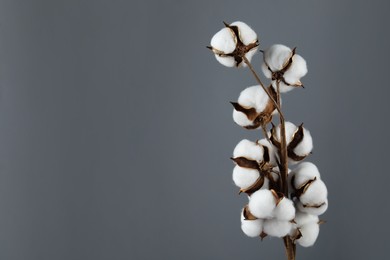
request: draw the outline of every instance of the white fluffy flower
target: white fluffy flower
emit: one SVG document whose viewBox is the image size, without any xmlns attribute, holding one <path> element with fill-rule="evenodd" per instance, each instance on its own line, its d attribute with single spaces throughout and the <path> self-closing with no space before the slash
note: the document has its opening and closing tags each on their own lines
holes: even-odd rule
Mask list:
<svg viewBox="0 0 390 260">
<path fill-rule="evenodd" d="M 277 111 L 273 103 L 269 98 L 267 94 L 260 85 L 256 85 L 247 88 L 242 91 L 239 96 L 237 103 L 231 102 L 234 107 L 233 114 L 233 118 L 236 123 L 241 126 L 250 129 L 255 129 L 259 127 L 263 124 L 267 123 L 271 120 L 272 116 Z"/>
<path fill-rule="evenodd" d="M 312 246 L 315 242 L 318 236 L 319 232 L 319 220 L 318 216 L 306 213 L 299 211 L 297 211 L 295 219 L 295 229 L 291 232 L 295 235 L 299 235 L 298 236 L 295 242 L 305 247 Z"/>
<path fill-rule="evenodd" d="M 248 87 L 241 92 L 238 99 L 238 102 L 241 106 L 255 108 L 257 112 L 262 112 L 265 108 L 267 105 L 269 101 L 269 97 L 268 96 L 260 85 L 256 85 Z"/>
<path fill-rule="evenodd" d="M 302 86 L 300 79 L 307 74 L 307 65 L 305 60 L 299 55 L 295 54 L 295 49 L 293 50 L 286 46 L 278 44 L 276 44 L 264 51 L 264 62 L 262 65 L 262 69 L 265 76 L 273 80 L 272 85 L 277 91 L 277 82 L 279 82 L 279 89 L 281 93 L 287 92 L 297 87 Z"/>
<path fill-rule="evenodd" d="M 250 141 L 246 139 L 242 139 L 236 146 L 233 152 L 233 155 L 235 158 L 240 157 L 244 157 L 250 160 L 254 160 L 259 162 L 263 160 L 263 147 L 254 142 Z"/>
<path fill-rule="evenodd" d="M 274 216 L 279 220 L 290 221 L 294 219 L 295 217 L 295 207 L 293 201 L 285 197 L 278 203 L 278 204 L 274 210 Z"/>
<path fill-rule="evenodd" d="M 245 219 L 243 212 L 242 210 L 241 215 L 241 228 L 244 233 L 245 234 L 250 237 L 259 237 L 263 230 L 263 224 L 264 220 L 260 219 L 249 220 Z"/>
<path fill-rule="evenodd" d="M 276 237 L 283 237 L 290 233 L 290 232 L 292 228 L 293 227 L 291 222 L 290 221 L 280 220 L 274 218 L 272 219 L 268 219 L 264 220 L 263 231 L 268 235 Z"/>
<path fill-rule="evenodd" d="M 253 193 L 250 197 L 248 207 L 250 211 L 255 217 L 263 219 L 272 218 L 273 216 L 273 212 L 276 206 L 276 200 L 273 194 L 270 190 L 265 189 L 261 189 Z"/>
<path fill-rule="evenodd" d="M 295 241 L 298 243 L 298 244 L 304 247 L 308 247 L 314 245 L 315 242 L 319 234 L 319 224 L 317 223 L 311 223 L 309 224 L 303 225 L 303 226 L 299 228 L 300 234 L 301 232 L 301 237 Z"/>
<path fill-rule="evenodd" d="M 237 186 L 241 189 L 246 189 L 254 185 L 260 176 L 259 171 L 254 169 L 244 168 L 237 165 L 234 167 L 233 174 L 233 180 L 236 186 Z"/>
<path fill-rule="evenodd" d="M 290 163 L 295 163 L 302 160 L 310 154 L 313 148 L 313 141 L 309 131 L 302 126 L 304 125 L 297 126 L 290 122 L 285 122 L 286 144 L 287 144 L 288 156 L 290 160 Z M 269 135 L 273 144 L 277 147 L 281 147 L 281 141 L 280 124 L 278 126 L 272 129 Z"/>
<path fill-rule="evenodd" d="M 279 44 L 275 44 L 270 47 L 266 50 L 264 52 L 264 63 L 267 67 L 267 71 L 272 72 L 280 71 L 281 70 L 287 65 L 288 61 L 292 55 L 292 51 L 289 47 Z"/>
<path fill-rule="evenodd" d="M 325 183 L 320 179 L 316 179 L 308 185 L 304 192 L 300 195 L 299 199 L 303 205 L 311 205 L 315 206 L 323 204 L 327 199 L 327 189 Z"/>
<path fill-rule="evenodd" d="M 299 189 L 303 185 L 309 181 L 309 180 L 320 179 L 320 174 L 318 169 L 313 163 L 309 162 L 302 162 L 293 170 L 292 175 L 293 177 L 294 175 L 294 188 Z"/>
<path fill-rule="evenodd" d="M 217 32 L 212 38 L 210 44 L 211 46 L 209 47 L 214 53 L 217 60 L 223 65 L 228 67 L 239 66 L 246 63 L 243 63 L 243 56 L 250 61 L 257 50 L 258 45 L 257 34 L 246 24 L 242 22 L 238 21 L 229 25 L 225 23 L 226 27 Z"/>
</svg>

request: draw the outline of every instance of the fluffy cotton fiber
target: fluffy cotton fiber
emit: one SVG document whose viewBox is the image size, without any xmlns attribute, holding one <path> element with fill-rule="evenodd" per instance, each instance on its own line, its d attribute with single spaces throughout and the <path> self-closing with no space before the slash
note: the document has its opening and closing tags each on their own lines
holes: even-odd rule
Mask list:
<svg viewBox="0 0 390 260">
<path fill-rule="evenodd" d="M 294 219 L 295 217 L 295 207 L 293 201 L 285 197 L 279 202 L 274 211 L 274 216 L 279 220 L 290 221 Z"/>
<path fill-rule="evenodd" d="M 295 147 L 294 152 L 296 155 L 301 156 L 306 156 L 312 151 L 313 147 L 313 141 L 310 133 L 307 129 L 303 128 L 303 131 L 304 137 L 300 143 Z"/>
<path fill-rule="evenodd" d="M 236 66 L 236 63 L 233 57 L 228 56 L 224 57 L 226 56 L 220 56 L 216 54 L 215 57 L 219 63 L 220 62 L 223 65 L 227 67 L 232 67 Z"/>
<path fill-rule="evenodd" d="M 237 21 L 230 24 L 232 26 L 236 26 L 238 27 L 240 40 L 242 41 L 244 45 L 248 45 L 256 42 L 257 40 L 257 36 L 256 32 L 245 23 L 240 21 Z"/>
<path fill-rule="evenodd" d="M 243 210 L 241 213 L 241 228 L 245 235 L 249 236 L 250 237 L 259 237 L 263 230 L 263 221 L 262 219 L 250 220 L 245 220 L 243 213 Z"/>
<path fill-rule="evenodd" d="M 243 113 L 234 109 L 233 110 L 233 118 L 234 122 L 243 127 L 250 126 L 253 124 L 253 121 L 249 120 L 247 116 Z"/>
<path fill-rule="evenodd" d="M 267 94 L 265 92 L 261 87 L 260 85 L 257 85 L 246 88 L 239 94 L 238 102 L 241 106 L 251 108 L 255 108 L 258 113 L 262 112 L 268 104 L 269 98 Z"/>
<path fill-rule="evenodd" d="M 273 218 L 275 219 L 268 219 L 264 220 L 264 222 L 263 231 L 268 235 L 276 237 L 283 237 L 290 233 L 290 232 L 292 228 L 292 223 L 288 221 L 280 220 Z"/>
<path fill-rule="evenodd" d="M 327 200 L 327 189 L 325 183 L 320 179 L 316 179 L 316 180 L 310 183 L 308 187 L 304 192 L 299 198 L 300 201 L 305 205 L 319 205 L 323 203 Z"/>
<path fill-rule="evenodd" d="M 297 54 L 293 56 L 291 65 L 288 70 L 284 73 L 284 78 L 287 83 L 291 85 L 300 85 L 300 78 L 306 75 L 308 70 L 307 69 L 306 61 L 299 55 L 298 56 Z"/>
<path fill-rule="evenodd" d="M 263 150 L 262 146 L 259 145 L 246 139 L 244 139 L 238 143 L 235 148 L 233 152 L 233 157 L 235 158 L 240 157 L 244 157 L 250 160 L 254 160 L 259 162 L 263 160 Z"/>
<path fill-rule="evenodd" d="M 242 189 L 246 189 L 255 184 L 260 175 L 258 170 L 240 167 L 241 166 L 236 165 L 234 168 L 233 173 L 233 180 L 236 186 L 237 186 Z"/>
<path fill-rule="evenodd" d="M 310 223 L 312 224 L 307 224 L 302 226 L 300 229 L 301 234 L 302 236 L 298 239 L 296 241 L 298 244 L 304 247 L 308 247 L 314 245 L 315 242 L 319 234 L 319 224 L 315 223 Z"/>
<path fill-rule="evenodd" d="M 215 34 L 212 38 L 210 43 L 212 47 L 216 50 L 226 54 L 232 53 L 235 50 L 236 46 L 236 42 L 235 37 L 230 28 L 223 28 Z"/>
<path fill-rule="evenodd" d="M 275 72 L 281 70 L 285 66 L 292 54 L 292 52 L 290 48 L 286 46 L 280 44 L 277 44 L 273 45 L 264 52 L 264 60 L 265 62 L 273 72 Z M 265 73 L 265 77 L 269 74 Z"/>
<path fill-rule="evenodd" d="M 294 186 L 297 190 L 299 188 L 309 180 L 320 179 L 320 174 L 318 169 L 313 163 L 309 162 L 302 162 L 295 168 L 292 174 L 293 174 L 294 178 Z"/>
<path fill-rule="evenodd" d="M 263 189 L 255 192 L 250 196 L 250 198 L 248 206 L 250 211 L 255 217 L 264 219 L 273 217 L 273 210 L 275 209 L 276 205 L 275 197 L 274 196 L 270 190 Z"/>
</svg>

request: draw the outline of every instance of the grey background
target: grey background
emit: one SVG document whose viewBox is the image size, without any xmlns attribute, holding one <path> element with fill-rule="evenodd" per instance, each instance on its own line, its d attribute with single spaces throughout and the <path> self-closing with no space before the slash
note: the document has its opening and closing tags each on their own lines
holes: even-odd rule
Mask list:
<svg viewBox="0 0 390 260">
<path fill-rule="evenodd" d="M 258 240 L 245 237 L 240 230 L 239 213 L 246 200 L 244 195 L 239 196 L 231 178 L 233 165 L 229 158 L 235 145 L 243 138 L 258 139 L 261 133 L 241 129 L 231 120 L 232 106 L 227 102 L 236 100 L 241 90 L 255 83 L 248 70 L 221 67 L 206 48 L 213 34 L 222 27 L 222 21 L 243 20 L 258 32 L 263 49 L 275 42 L 298 47 L 298 51 L 308 61 L 309 73 L 303 80 L 306 89 L 291 92 L 284 97 L 284 109 L 289 120 L 298 123 L 303 122 L 312 133 L 315 144 L 314 153 L 309 160 L 317 164 L 329 189 L 330 208 L 322 217 L 329 222 L 322 226 L 318 241 L 313 248 L 298 248 L 298 259 L 385 259 L 388 245 L 389 223 L 388 183 L 390 179 L 388 167 L 389 55 L 389 1 L 383 1 L 156 1 L 34 1 L 0 0 L 0 259 L 284 259 L 282 241 L 277 239 Z M 253 64 L 259 69 L 261 55 L 256 55 Z"/>
</svg>

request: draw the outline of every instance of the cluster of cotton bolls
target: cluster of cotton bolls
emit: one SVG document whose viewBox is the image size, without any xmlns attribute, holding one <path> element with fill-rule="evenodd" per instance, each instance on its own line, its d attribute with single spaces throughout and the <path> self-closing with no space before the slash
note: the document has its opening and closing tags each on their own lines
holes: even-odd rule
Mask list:
<svg viewBox="0 0 390 260">
<path fill-rule="evenodd" d="M 279 179 L 279 172 L 277 164 L 278 157 L 277 152 L 278 148 L 273 145 L 265 139 L 254 142 L 245 139 L 238 143 L 234 150 L 232 159 L 236 164 L 233 171 L 233 180 L 236 186 L 240 187 L 240 191 L 248 194 L 249 202 L 241 212 L 241 227 L 243 232 L 250 237 L 259 237 L 263 238 L 267 236 L 280 237 L 289 236 L 297 243 L 305 247 L 313 245 L 317 238 L 319 231 L 319 227 L 320 221 L 318 216 L 324 213 L 328 206 L 327 193 L 327 189 L 320 177 L 320 173 L 315 165 L 309 162 L 303 162 L 297 165 L 297 167 L 288 174 L 291 194 L 291 199 L 282 194 Z M 308 150 L 312 144 L 308 145 L 302 140 L 299 144 Z"/>
<path fill-rule="evenodd" d="M 238 21 L 230 24 L 224 23 L 225 27 L 214 35 L 208 48 L 212 50 L 218 62 L 227 67 L 249 67 L 260 85 L 254 85 L 243 90 L 240 94 L 237 102 L 231 102 L 234 108 L 233 113 L 233 119 L 238 125 L 247 129 L 262 129 L 266 138 L 253 142 L 245 139 L 238 143 L 234 150 L 232 159 L 236 165 L 233 171 L 233 181 L 239 188 L 241 193 L 247 193 L 249 200 L 248 204 L 241 210 L 241 229 L 248 237 L 289 237 L 292 241 L 305 247 L 313 245 L 318 237 L 320 220 L 318 216 L 324 213 L 328 208 L 327 189 L 316 166 L 309 162 L 301 162 L 312 152 L 313 142 L 311 134 L 302 124 L 298 126 L 290 122 L 283 121 L 282 125 L 274 126 L 271 119 L 279 112 L 282 119 L 281 104 L 281 94 L 303 86 L 301 78 L 308 73 L 306 62 L 300 55 L 296 54 L 296 48 L 292 49 L 286 46 L 278 44 L 273 45 L 267 49 L 263 50 L 263 60 L 261 68 L 266 78 L 270 80 L 269 86 L 265 87 L 260 81 L 250 63 L 254 55 L 259 50 L 259 43 L 257 35 L 247 24 Z M 283 157 L 287 165 L 294 165 L 295 169 L 286 171 L 287 167 L 282 165 Z M 281 154 L 283 150 L 287 152 L 287 158 Z M 285 143 L 282 137 L 282 126 L 285 138 Z M 272 123 L 269 132 L 266 126 Z"/>
</svg>

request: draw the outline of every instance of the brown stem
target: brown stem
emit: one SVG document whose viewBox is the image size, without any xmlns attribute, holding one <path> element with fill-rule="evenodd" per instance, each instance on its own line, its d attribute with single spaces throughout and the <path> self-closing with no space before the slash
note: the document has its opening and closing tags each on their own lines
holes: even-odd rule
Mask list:
<svg viewBox="0 0 390 260">
<path fill-rule="evenodd" d="M 287 144 L 286 140 L 285 121 L 283 116 L 279 116 L 280 122 L 280 146 L 279 155 L 280 159 L 280 163 L 279 167 L 282 186 L 282 190 L 285 196 L 285 197 L 289 198 L 288 187 L 288 163 Z M 295 245 L 289 236 L 284 236 L 284 241 L 287 258 L 289 260 L 295 260 Z M 280 83 L 281 82 L 277 81 L 277 102 L 280 108 L 281 107 L 280 96 Z"/>
<path fill-rule="evenodd" d="M 286 236 L 283 238 L 286 252 L 287 259 L 290 260 L 295 260 L 296 245 L 293 242 L 289 236 Z"/>
<path fill-rule="evenodd" d="M 247 58 L 243 55 L 243 59 L 245 63 L 249 68 L 257 81 L 273 103 L 279 113 L 280 127 L 281 147 L 279 151 L 280 163 L 280 173 L 279 177 L 281 181 L 281 188 L 285 196 L 289 198 L 288 189 L 288 160 L 286 138 L 285 123 L 284 116 L 281 109 L 280 94 L 280 81 L 277 81 L 277 100 L 274 99 L 262 82 L 251 64 Z M 283 239 L 284 241 L 287 258 L 289 260 L 295 260 L 296 249 L 295 245 L 289 236 L 285 236 Z M 263 127 L 263 132 L 266 129 Z M 266 134 L 265 132 L 265 136 L 268 137 Z"/>
<path fill-rule="evenodd" d="M 283 116 L 280 116 L 280 141 L 281 145 L 279 153 L 280 157 L 280 171 L 282 179 L 282 190 L 285 196 L 288 197 L 288 166 L 288 158 L 287 149 L 286 136 L 285 125 L 285 121 Z M 277 83 L 277 103 L 280 107 L 281 106 L 280 97 L 280 85 L 278 80 Z"/>
<path fill-rule="evenodd" d="M 243 55 L 243 59 L 245 63 L 249 68 L 254 76 L 256 80 L 260 85 L 262 88 L 266 93 L 270 99 L 274 104 L 276 108 L 279 113 L 280 117 L 284 118 L 284 117 L 280 108 L 280 106 L 274 99 L 262 82 L 257 74 L 249 60 L 244 56 Z"/>
</svg>

